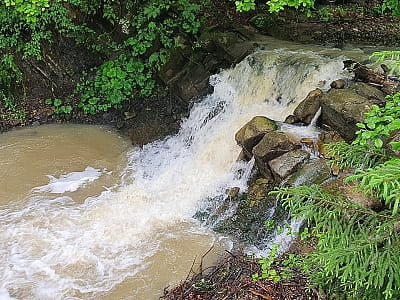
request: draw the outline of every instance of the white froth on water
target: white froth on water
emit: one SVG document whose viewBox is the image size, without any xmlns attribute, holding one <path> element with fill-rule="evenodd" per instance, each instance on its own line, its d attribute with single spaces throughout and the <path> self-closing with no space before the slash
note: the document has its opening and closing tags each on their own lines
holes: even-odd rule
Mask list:
<svg viewBox="0 0 400 300">
<path fill-rule="evenodd" d="M 130 183 L 104 192 L 100 196 L 89 198 L 83 203 L 75 203 L 71 198 L 63 196 L 51 201 L 45 197 L 36 196 L 27 206 L 17 211 L 6 209 L 0 211 L 0 260 L 0 290 L 20 299 L 63 299 L 96 298 L 102 292 L 109 291 L 128 277 L 137 274 L 149 264 L 149 259 L 159 251 L 161 243 L 172 236 L 177 237 L 185 231 L 195 235 L 208 235 L 210 245 L 218 238 L 191 218 L 208 199 L 224 194 L 227 189 L 238 186 L 244 192 L 251 164 L 236 163 L 240 150 L 234 139 L 235 132 L 255 115 L 264 115 L 272 119 L 282 121 L 307 94 L 310 90 L 316 88 L 327 89 L 329 82 L 343 76 L 341 58 L 331 58 L 311 52 L 295 52 L 280 49 L 256 52 L 235 67 L 210 78 L 214 88 L 214 93 L 194 104 L 188 119 L 184 120 L 178 134 L 133 150 L 129 152 L 129 165 Z M 92 168 L 79 173 L 74 172 L 57 178 L 51 177 L 48 185 L 42 186 L 39 190 L 60 193 L 71 191 L 101 176 L 101 170 Z"/>
<path fill-rule="evenodd" d="M 73 192 L 77 190 L 85 185 L 94 181 L 107 171 L 93 168 L 89 166 L 83 171 L 79 172 L 72 172 L 65 175 L 62 175 L 58 178 L 51 175 L 46 175 L 50 180 L 49 184 L 37 187 L 32 190 L 35 192 L 41 193 L 44 192 L 54 193 L 58 194 L 68 192 Z"/>
</svg>

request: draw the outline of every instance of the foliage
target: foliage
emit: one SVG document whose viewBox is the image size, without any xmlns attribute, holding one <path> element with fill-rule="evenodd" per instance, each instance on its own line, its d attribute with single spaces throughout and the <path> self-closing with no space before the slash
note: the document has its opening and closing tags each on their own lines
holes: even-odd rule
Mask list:
<svg viewBox="0 0 400 300">
<path fill-rule="evenodd" d="M 186 33 L 194 34 L 198 31 L 200 24 L 196 17 L 199 7 L 188 0 L 170 1 L 151 0 L 129 22 L 131 28 L 128 28 L 137 33 L 127 38 L 121 46 L 122 53 L 114 60 L 103 63 L 96 71 L 94 80 L 84 79 L 77 87 L 77 91 L 80 95 L 80 100 L 78 107 L 82 109 L 84 113 L 94 114 L 100 111 L 106 111 L 111 107 L 116 108 L 120 107 L 121 103 L 131 97 L 133 92 L 146 96 L 150 95 L 155 85 L 153 75 L 167 60 L 169 51 L 179 45 L 174 35 L 181 27 Z M 161 43 L 157 48 L 153 50 L 155 43 Z"/>
<path fill-rule="evenodd" d="M 380 107 L 376 105 L 373 105 L 370 111 L 366 115 L 364 123 L 358 123 L 357 126 L 362 129 L 357 132 L 357 137 L 353 144 L 358 145 L 372 146 L 380 150 L 384 145 L 383 139 L 389 137 L 391 133 L 400 129 L 400 93 L 397 93 L 389 98 L 384 107 Z M 400 147 L 399 142 L 392 143 L 394 151 Z"/>
<path fill-rule="evenodd" d="M 385 51 L 373 52 L 371 56 L 370 55 L 370 59 L 376 59 L 376 63 L 381 63 L 384 61 L 388 60 L 390 63 L 391 67 L 390 74 L 399 74 L 400 72 L 400 51 L 390 51 L 389 50 Z"/>
<path fill-rule="evenodd" d="M 390 12 L 392 16 L 396 16 L 396 17 L 400 16 L 400 4 L 399 0 L 384 0 L 381 8 L 383 13 L 384 12 L 388 11 Z"/>
<path fill-rule="evenodd" d="M 17 109 L 17 105 L 13 96 L 13 94 L 18 86 L 22 80 L 22 74 L 17 66 L 14 61 L 14 57 L 10 54 L 6 54 L 1 57 L 0 63 L 0 101 L 2 101 L 6 111 L 7 112 L 0 117 L 7 119 L 14 119 L 21 120 L 25 119 L 25 112 L 19 109 Z"/>
<path fill-rule="evenodd" d="M 72 113 L 73 109 L 71 105 L 66 104 L 65 105 L 61 99 L 46 99 L 45 102 L 45 104 L 49 105 L 53 105 L 55 108 L 54 112 L 57 114 L 68 114 Z"/>
<path fill-rule="evenodd" d="M 318 237 L 318 243 L 316 251 L 307 258 L 304 263 L 311 268 L 310 278 L 312 285 L 322 288 L 330 294 L 340 294 L 356 299 L 393 299 L 400 296 L 400 279 L 398 254 L 400 250 L 400 237 L 395 228 L 400 219 L 399 215 L 392 216 L 389 211 L 376 212 L 370 209 L 351 202 L 347 198 L 330 195 L 315 185 L 311 187 L 303 186 L 291 188 L 281 188 L 272 192 L 291 212 L 293 217 L 303 218 L 310 224 L 314 224 L 313 235 Z"/>
<path fill-rule="evenodd" d="M 269 256 L 266 258 L 260 259 L 258 262 L 261 268 L 261 274 L 257 273 L 253 274 L 252 278 L 254 282 L 264 279 L 271 280 L 274 282 L 278 282 L 282 279 L 287 279 L 291 277 L 293 268 L 299 268 L 302 263 L 302 256 L 293 254 L 288 254 L 286 258 L 278 260 L 278 252 L 280 245 L 275 243 L 272 246 Z M 283 269 L 273 268 L 273 265 L 280 265 Z"/>
<path fill-rule="evenodd" d="M 276 13 L 285 9 L 285 7 L 293 7 L 299 9 L 305 10 L 308 15 L 310 15 L 310 9 L 314 8 L 314 4 L 315 0 L 270 0 L 266 2 L 269 7 L 269 12 Z M 235 2 L 236 10 L 240 12 L 254 10 L 256 6 L 255 0 L 239 0 Z"/>
<path fill-rule="evenodd" d="M 269 11 L 272 12 L 277 12 L 281 11 L 286 7 L 293 7 L 297 9 L 303 9 L 307 12 L 309 13 L 312 8 L 314 8 L 314 4 L 315 0 L 270 0 L 266 2 L 269 6 Z"/>
<path fill-rule="evenodd" d="M 80 99 L 78 106 L 86 113 L 92 114 L 121 106 L 121 103 L 136 94 L 149 95 L 155 86 L 154 73 L 166 62 L 170 50 L 180 45 L 175 38 L 180 34 L 196 34 L 201 24 L 196 15 L 201 7 L 190 0 L 150 0 L 139 3 L 135 0 L 127 0 L 120 2 L 112 0 L 57 0 L 53 1 L 45 0 L 3 0 L 0 5 L 0 53 L 20 53 L 24 59 L 32 57 L 42 60 L 42 47 L 44 42 L 50 43 L 54 41 L 55 34 L 71 38 L 89 49 L 112 58 L 83 76 L 82 80 L 77 86 L 74 96 Z M 100 33 L 87 24 L 95 23 L 112 24 L 112 31 Z M 68 113 L 72 111 L 72 106 L 55 104 L 57 113 Z M 119 42 L 115 42 L 112 32 L 120 30 Z M 51 104 L 58 103 L 59 99 L 53 99 Z"/>
<path fill-rule="evenodd" d="M 33 23 L 37 22 L 38 18 L 38 17 L 45 9 L 50 7 L 49 0 L 3 0 L 2 2 L 4 3 L 6 7 L 13 7 L 18 14 L 28 23 Z"/>
<path fill-rule="evenodd" d="M 236 9 L 236 10 L 240 12 L 254 10 L 255 8 L 255 0 L 243 0 L 239 1 L 235 1 Z"/>
<path fill-rule="evenodd" d="M 390 160 L 372 168 L 365 170 L 359 170 L 353 175 L 347 178 L 346 182 L 357 180 L 359 180 L 359 187 L 369 195 L 378 197 L 384 201 L 386 206 L 392 210 L 392 214 L 394 215 L 398 214 L 400 199 L 400 158 L 394 158 Z"/>
<path fill-rule="evenodd" d="M 341 169 L 346 169 L 367 168 L 371 167 L 375 165 L 383 162 L 391 158 L 390 152 L 383 148 L 378 149 L 374 147 L 369 147 L 365 145 L 353 144 L 351 145 L 345 142 L 339 142 L 335 143 L 327 144 L 325 146 L 329 155 L 334 159 L 329 162 L 333 165 L 337 165 Z"/>
</svg>

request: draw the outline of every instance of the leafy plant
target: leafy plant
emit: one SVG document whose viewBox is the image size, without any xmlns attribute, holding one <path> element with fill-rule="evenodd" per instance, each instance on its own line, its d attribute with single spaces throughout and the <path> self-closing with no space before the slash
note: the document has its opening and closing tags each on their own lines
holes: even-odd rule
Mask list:
<svg viewBox="0 0 400 300">
<path fill-rule="evenodd" d="M 370 111 L 366 115 L 364 123 L 358 123 L 357 126 L 362 129 L 357 132 L 357 137 L 353 144 L 360 145 L 372 146 L 380 150 L 384 144 L 383 139 L 389 137 L 391 133 L 400 129 L 400 93 L 397 93 L 392 96 L 391 95 L 383 108 L 376 105 L 373 105 Z M 392 143 L 394 151 L 400 148 L 400 143 L 397 142 Z"/>
<path fill-rule="evenodd" d="M 396 51 L 392 50 L 393 51 L 385 51 L 373 52 L 371 56 L 370 55 L 370 59 L 375 59 L 377 64 L 382 62 L 385 61 L 389 61 L 391 68 L 392 69 L 388 72 L 391 74 L 399 74 L 400 72 L 400 51 Z"/>
<path fill-rule="evenodd" d="M 54 112 L 57 114 L 68 114 L 72 113 L 73 109 L 71 105 L 64 105 L 62 100 L 60 99 L 46 99 L 45 102 L 45 104 L 49 105 L 53 105 L 55 108 Z"/>
<path fill-rule="evenodd" d="M 280 245 L 275 243 L 272 246 L 269 256 L 266 258 L 261 259 L 257 262 L 260 264 L 261 268 L 261 276 L 257 273 L 256 273 L 252 275 L 253 281 L 257 281 L 263 279 L 268 279 L 273 281 L 276 282 L 280 281 L 281 277 L 277 272 L 277 271 L 271 268 L 272 265 L 277 257 Z"/>
<path fill-rule="evenodd" d="M 174 34 L 181 28 L 187 33 L 194 34 L 198 31 L 200 24 L 196 17 L 196 13 L 199 9 L 199 5 L 193 4 L 190 0 L 168 1 L 153 0 L 148 2 L 139 13 L 131 18 L 130 23 L 136 33 L 125 40 L 121 48 L 122 52 L 115 60 L 104 62 L 95 72 L 94 80 L 83 79 L 77 86 L 77 93 L 80 97 L 79 107 L 87 114 L 93 114 L 113 108 L 119 108 L 124 102 L 135 94 L 149 96 L 155 87 L 154 73 L 167 61 L 169 51 L 180 45 L 174 38 Z M 158 41 L 161 45 L 155 50 L 151 49 Z"/>
<path fill-rule="evenodd" d="M 255 9 L 255 0 L 244 0 L 240 1 L 235 1 L 236 9 L 237 11 L 241 12 L 253 10 Z"/>
<path fill-rule="evenodd" d="M 303 218 L 310 224 L 315 224 L 312 234 L 318 238 L 317 250 L 303 261 L 310 269 L 310 278 L 312 286 L 321 288 L 330 294 L 343 295 L 356 299 L 393 299 L 400 296 L 400 275 L 397 271 L 400 266 L 398 255 L 400 248 L 400 238 L 395 226 L 400 220 L 399 214 L 393 216 L 387 211 L 377 212 L 352 202 L 345 198 L 331 195 L 315 185 L 310 187 L 304 186 L 289 188 L 281 188 L 272 192 L 291 212 L 293 217 Z"/>
<path fill-rule="evenodd" d="M 286 7 L 293 7 L 297 9 L 302 9 L 306 11 L 308 15 L 311 15 L 311 9 L 314 8 L 314 4 L 315 0 L 271 0 L 267 1 L 267 5 L 269 5 L 269 11 L 272 12 L 277 12 L 281 11 Z"/>
<path fill-rule="evenodd" d="M 392 209 L 392 215 L 397 215 L 399 210 L 400 196 L 400 158 L 394 158 L 392 159 L 372 168 L 365 170 L 358 170 L 354 175 L 347 177 L 346 182 L 358 180 L 359 182 L 359 187 L 369 195 L 378 197 L 384 201 L 386 206 L 390 209 Z"/>
<path fill-rule="evenodd" d="M 382 12 L 390 11 L 388 12 L 390 12 L 392 16 L 400 16 L 400 1 L 398 0 L 384 0 L 382 4 Z"/>
<path fill-rule="evenodd" d="M 368 168 L 374 166 L 387 160 L 392 157 L 391 153 L 387 150 L 383 148 L 370 147 L 365 144 L 361 145 L 357 144 L 358 143 L 349 144 L 345 142 L 338 142 L 325 145 L 327 152 L 332 158 L 330 162 L 331 165 L 337 165 L 341 169 L 345 169 Z"/>
</svg>

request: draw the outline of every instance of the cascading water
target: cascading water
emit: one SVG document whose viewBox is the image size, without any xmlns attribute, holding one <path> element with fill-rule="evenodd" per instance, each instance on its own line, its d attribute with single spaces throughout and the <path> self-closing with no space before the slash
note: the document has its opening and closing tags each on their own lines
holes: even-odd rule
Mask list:
<svg viewBox="0 0 400 300">
<path fill-rule="evenodd" d="M 213 93 L 193 105 L 189 118 L 183 121 L 178 134 L 127 152 L 128 164 L 123 172 L 113 172 L 120 178 L 114 186 L 108 186 L 103 192 L 80 201 L 74 199 L 74 191 L 97 183 L 99 177 L 110 173 L 104 166 L 84 166 L 80 169 L 50 177 L 50 183 L 31 189 L 26 199 L 3 205 L 0 214 L 0 295 L 23 299 L 71 299 L 108 297 L 122 283 L 142 279 L 125 292 L 124 298 L 131 296 L 135 299 L 156 299 L 161 292 L 145 286 L 155 277 L 162 276 L 170 279 L 165 283 L 175 283 L 182 279 L 182 274 L 175 279 L 170 265 L 156 266 L 170 260 L 179 265 L 179 253 L 180 239 L 189 239 L 195 236 L 199 237 L 197 243 L 206 245 L 206 249 L 223 238 L 212 233 L 192 217 L 198 209 L 208 205 L 207 199 L 212 199 L 224 194 L 227 189 L 238 186 L 244 192 L 252 163 L 235 162 L 241 149 L 235 144 L 234 133 L 255 115 L 263 115 L 281 122 L 307 94 L 313 88 L 327 89 L 331 81 L 344 76 L 342 69 L 343 57 L 338 56 L 339 50 L 332 50 L 333 56 L 310 51 L 294 51 L 277 49 L 257 51 L 235 67 L 212 77 Z M 162 250 L 170 257 L 160 262 L 156 258 Z M 0 153 L 10 145 L 0 144 Z M 146 273 L 150 268 L 155 270 L 153 274 Z M 222 243 L 224 247 L 229 247 L 229 243 Z M 190 252 L 190 248 L 182 251 Z"/>
</svg>

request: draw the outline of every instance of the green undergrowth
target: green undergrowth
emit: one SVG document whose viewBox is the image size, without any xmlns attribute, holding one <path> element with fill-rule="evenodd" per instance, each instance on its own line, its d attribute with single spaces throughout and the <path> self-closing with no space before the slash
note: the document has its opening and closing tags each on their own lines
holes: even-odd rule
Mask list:
<svg viewBox="0 0 400 300">
<path fill-rule="evenodd" d="M 0 58 L 2 62 L 19 57 L 23 60 L 41 60 L 44 45 L 50 45 L 58 40 L 68 38 L 85 47 L 99 57 L 106 57 L 104 63 L 82 75 L 82 78 L 69 98 L 65 99 L 48 99 L 45 103 L 55 106 L 55 113 L 70 113 L 76 106 L 86 114 L 93 114 L 122 106 L 123 102 L 137 95 L 149 96 L 155 87 L 155 74 L 167 60 L 171 51 L 180 45 L 180 37 L 190 38 L 198 32 L 200 24 L 197 14 L 200 9 L 199 1 L 185 0 L 151 0 L 139 2 L 135 0 L 116 1 L 112 0 L 0 0 Z M 2 76 L 6 78 L 22 73 L 14 63 L 15 69 L 2 69 Z M 9 87 L 1 84 L 0 95 L 13 93 Z M 20 80 L 14 80 L 14 84 L 19 84 Z"/>
</svg>

